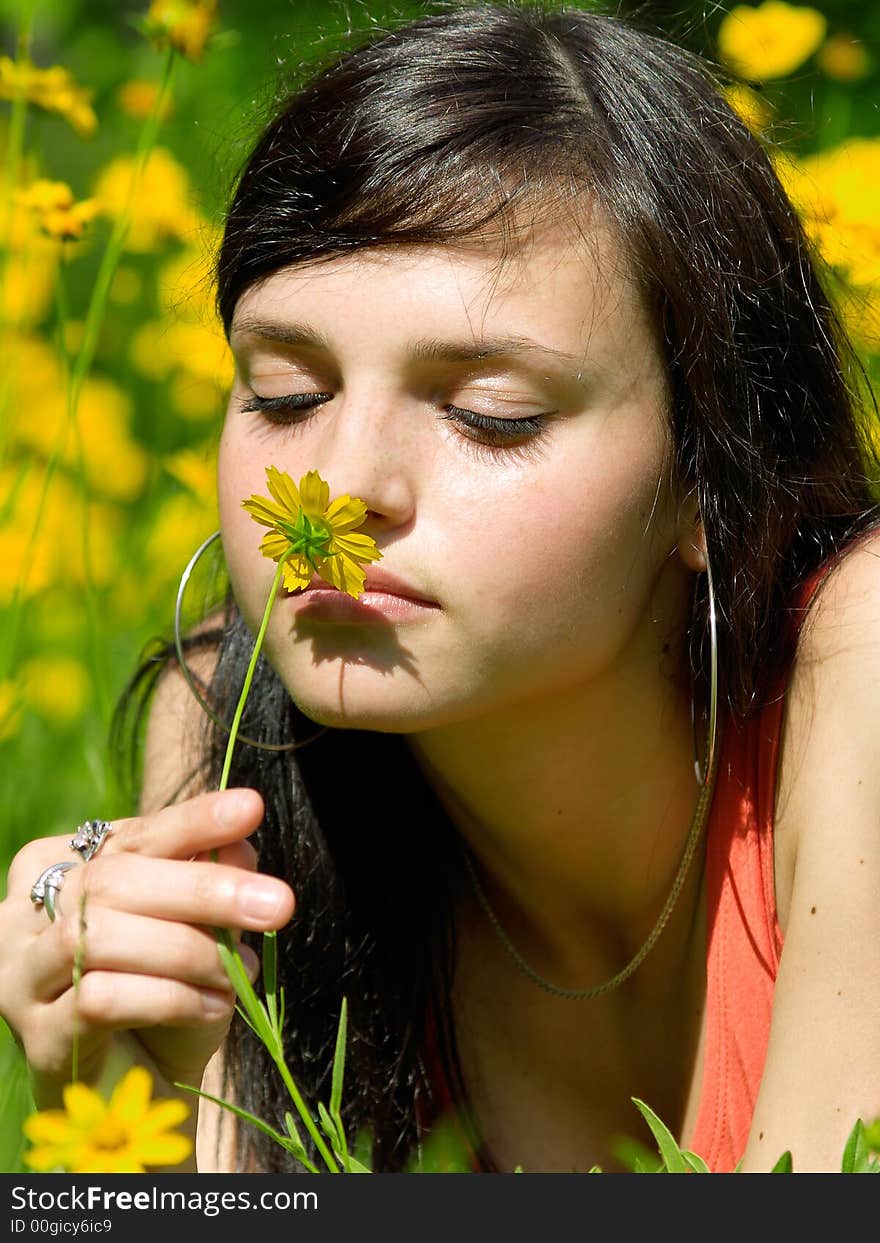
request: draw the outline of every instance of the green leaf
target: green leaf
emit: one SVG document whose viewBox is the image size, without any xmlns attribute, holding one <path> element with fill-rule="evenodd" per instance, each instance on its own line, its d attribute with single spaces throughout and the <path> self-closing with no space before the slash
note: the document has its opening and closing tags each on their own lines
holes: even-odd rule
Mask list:
<svg viewBox="0 0 880 1243">
<path fill-rule="evenodd" d="M 654 1112 L 643 1102 L 637 1098 L 630 1098 L 640 1111 L 651 1130 L 657 1143 L 668 1173 L 685 1173 L 690 1172 L 690 1168 L 685 1160 L 679 1147 L 670 1131 Z"/>
<path fill-rule="evenodd" d="M 780 1157 L 772 1169 L 770 1173 L 793 1173 L 793 1165 L 791 1152 L 787 1150 Z"/>
<path fill-rule="evenodd" d="M 843 1154 L 841 1169 L 841 1173 L 859 1173 L 866 1172 L 869 1158 L 864 1125 L 861 1119 L 858 1119 L 849 1135 Z"/>
<path fill-rule="evenodd" d="M 343 995 L 334 1055 L 330 1107 L 330 1114 L 337 1118 L 340 1111 L 343 1083 L 347 1029 L 347 998 Z"/>
<path fill-rule="evenodd" d="M 306 1165 L 312 1173 L 318 1173 L 317 1169 L 309 1161 L 306 1153 L 301 1142 L 286 1137 L 259 1118 L 245 1110 L 222 1099 L 183 1083 L 176 1082 L 174 1086 L 184 1091 L 208 1100 L 230 1112 L 240 1119 L 249 1123 L 268 1136 L 275 1142 L 294 1155 Z"/>
<path fill-rule="evenodd" d="M 703 1158 L 694 1152 L 687 1150 L 682 1150 L 682 1156 L 693 1172 L 706 1174 L 711 1173 L 709 1166 Z"/>
<path fill-rule="evenodd" d="M 346 1160 L 347 1172 L 361 1174 L 368 1173 L 372 1173 L 372 1170 L 366 1165 L 357 1160 L 353 1155 L 346 1154 Z"/>
<path fill-rule="evenodd" d="M 277 987 L 277 935 L 274 930 L 263 934 L 262 951 L 262 963 L 263 985 L 266 997 L 269 1016 L 277 1030 L 278 1026 L 276 997 Z"/>
<path fill-rule="evenodd" d="M 302 1141 L 297 1128 L 292 1114 L 289 1111 L 285 1113 L 285 1126 L 291 1139 L 302 1147 Z"/>
<path fill-rule="evenodd" d="M 334 1121 L 330 1116 L 323 1102 L 318 1102 L 318 1112 L 322 1127 L 333 1148 L 340 1150 L 336 1155 L 347 1154 L 347 1146 L 344 1134 L 341 1134 Z"/>
<path fill-rule="evenodd" d="M 248 978 L 239 954 L 228 946 L 223 939 L 218 938 L 217 947 L 226 972 L 243 1007 L 254 1029 L 262 1041 L 271 1049 L 275 1044 L 274 1033 L 265 1009 L 258 999 Z"/>
</svg>

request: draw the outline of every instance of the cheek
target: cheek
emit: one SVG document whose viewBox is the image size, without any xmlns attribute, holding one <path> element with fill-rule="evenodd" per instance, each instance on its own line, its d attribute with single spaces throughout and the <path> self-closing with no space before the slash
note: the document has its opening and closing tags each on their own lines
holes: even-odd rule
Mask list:
<svg viewBox="0 0 880 1243">
<path fill-rule="evenodd" d="M 252 625 L 260 617 L 272 579 L 274 564 L 260 554 L 259 547 L 268 529 L 258 525 L 242 506 L 242 502 L 253 494 L 266 495 L 265 464 L 238 444 L 224 430 L 218 453 L 218 504 L 225 556 L 235 597 L 247 621 Z"/>
</svg>

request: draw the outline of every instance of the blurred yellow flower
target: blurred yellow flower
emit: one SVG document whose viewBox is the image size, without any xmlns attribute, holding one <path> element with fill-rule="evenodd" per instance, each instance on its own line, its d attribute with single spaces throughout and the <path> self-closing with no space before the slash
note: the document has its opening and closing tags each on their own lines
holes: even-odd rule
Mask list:
<svg viewBox="0 0 880 1243">
<path fill-rule="evenodd" d="M 155 103 L 160 88 L 157 82 L 141 79 L 132 79 L 119 87 L 116 93 L 116 99 L 119 106 L 126 114 L 136 119 L 145 119 L 150 113 Z M 166 95 L 159 114 L 161 120 L 165 120 L 172 114 L 174 106 L 172 96 Z"/>
<path fill-rule="evenodd" d="M 41 322 L 52 304 L 60 252 L 58 244 L 41 231 L 37 214 L 9 196 L 7 213 L 0 213 L 0 241 L 6 244 L 7 260 L 3 283 L 0 316 L 6 324 L 21 327 Z"/>
<path fill-rule="evenodd" d="M 66 183 L 40 179 L 17 193 L 17 200 L 20 205 L 36 213 L 41 229 L 46 235 L 61 240 L 76 240 L 82 236 L 85 226 L 93 222 L 99 213 L 99 206 L 95 198 L 76 202 L 72 190 Z"/>
<path fill-rule="evenodd" d="M 149 253 L 157 250 L 170 239 L 189 240 L 200 230 L 202 220 L 192 201 L 193 193 L 189 177 L 182 166 L 166 148 L 157 147 L 150 153 L 138 190 L 131 204 L 131 224 L 125 243 L 128 250 L 140 253 Z M 93 196 L 111 218 L 122 215 L 128 201 L 135 165 L 132 157 L 125 155 L 115 158 L 101 170 L 93 187 Z"/>
<path fill-rule="evenodd" d="M 45 466 L 33 462 L 26 472 L 16 472 L 9 468 L 0 471 L 0 496 L 10 497 L 0 525 L 0 603 L 8 602 L 20 582 L 26 597 L 42 592 L 56 579 L 61 578 L 68 584 L 76 585 L 85 582 L 82 524 L 85 519 L 89 523 L 90 576 L 97 586 L 106 586 L 118 570 L 121 515 L 116 507 L 96 500 L 90 501 L 85 518 L 78 485 L 57 471 L 43 497 Z M 39 516 L 39 530 L 35 544 L 30 540 Z"/>
<path fill-rule="evenodd" d="M 186 1160 L 193 1150 L 190 1138 L 173 1131 L 189 1115 L 189 1105 L 176 1098 L 151 1100 L 153 1083 L 150 1073 L 142 1067 L 134 1066 L 118 1081 L 108 1103 L 93 1089 L 82 1083 L 67 1084 L 63 1090 L 64 1109 L 41 1111 L 30 1115 L 23 1124 L 24 1134 L 33 1146 L 25 1155 L 25 1162 L 32 1169 L 42 1172 L 59 1170 L 75 1173 L 146 1173 L 146 1167 L 175 1166 Z"/>
<path fill-rule="evenodd" d="M 146 28 L 149 37 L 157 48 L 169 44 L 190 60 L 197 63 L 201 61 L 207 41 L 217 21 L 218 0 L 153 0 L 146 17 Z"/>
<path fill-rule="evenodd" d="M 753 134 L 760 135 L 768 130 L 772 121 L 773 113 L 772 107 L 759 93 L 743 83 L 734 83 L 724 87 L 723 93 L 729 105 Z"/>
<path fill-rule="evenodd" d="M 27 60 L 17 62 L 7 57 L 0 57 L 0 98 L 13 99 L 20 91 L 28 101 L 36 106 L 64 117 L 81 136 L 90 136 L 97 128 L 97 117 L 91 105 L 93 90 L 78 86 L 68 69 L 58 65 L 45 69 L 40 69 Z"/>
<path fill-rule="evenodd" d="M 790 157 L 777 162 L 777 169 L 789 194 L 803 218 L 808 232 L 817 244 L 827 262 L 843 270 L 851 281 L 858 285 L 869 285 L 880 281 L 880 139 L 851 138 L 836 147 L 798 161 Z"/>
<path fill-rule="evenodd" d="M 717 42 L 720 57 L 745 80 L 762 81 L 786 76 L 803 64 L 818 48 L 825 36 L 828 21 L 821 12 L 811 7 L 790 5 L 782 0 L 766 0 L 759 6 L 738 5 L 725 15 L 718 29 Z"/>
<path fill-rule="evenodd" d="M 19 675 L 24 703 L 52 724 L 62 728 L 70 725 L 80 718 L 87 704 L 90 690 L 90 679 L 83 665 L 73 657 L 61 654 L 44 653 L 29 660 L 22 667 Z"/>
<path fill-rule="evenodd" d="M 199 234 L 197 246 L 189 246 L 163 264 L 156 279 L 159 304 L 165 317 L 173 319 L 220 326 L 213 301 L 214 283 L 213 261 L 215 248 L 219 243 L 219 234 L 206 223 Z"/>
<path fill-rule="evenodd" d="M 219 525 L 216 500 L 206 503 L 187 493 L 179 493 L 166 501 L 160 510 L 146 539 L 144 559 L 140 581 L 146 581 L 155 591 L 164 593 L 166 586 L 178 579 L 192 553 Z"/>
<path fill-rule="evenodd" d="M 92 374 L 81 386 L 77 418 L 86 478 L 92 495 L 115 500 L 131 500 L 139 495 L 146 481 L 149 464 L 148 452 L 131 436 L 130 428 L 133 412 L 133 401 L 121 387 L 107 377 Z M 10 352 L 8 431 L 12 443 L 35 451 L 47 461 L 60 443 L 60 460 L 72 473 L 78 469 L 78 444 L 70 426 L 63 377 L 58 360 L 42 340 L 19 333 Z"/>
<path fill-rule="evenodd" d="M 201 452 L 191 449 L 182 450 L 163 459 L 163 467 L 196 498 L 207 506 L 216 507 L 217 501 L 217 454 L 215 445 L 210 448 L 210 453 Z"/>
<path fill-rule="evenodd" d="M 0 682 L 0 742 L 6 741 L 15 736 L 19 729 L 21 716 L 21 702 L 20 691 L 14 682 L 6 680 Z"/>
<path fill-rule="evenodd" d="M 871 59 L 864 43 L 852 35 L 840 32 L 830 36 L 821 48 L 817 57 L 817 62 L 822 71 L 830 78 L 845 82 L 855 81 L 865 77 L 871 67 Z"/>
<path fill-rule="evenodd" d="M 880 282 L 876 285 L 858 289 L 848 289 L 839 302 L 839 310 L 842 321 L 857 347 L 873 353 L 880 353 Z"/>
<path fill-rule="evenodd" d="M 175 322 L 166 324 L 153 322 L 145 324 L 133 334 L 131 345 L 131 357 L 136 368 L 143 374 L 157 381 L 170 380 L 169 391 L 173 406 L 183 417 L 198 420 L 212 418 L 222 411 L 228 389 L 234 377 L 234 360 L 221 328 L 200 323 Z"/>
</svg>

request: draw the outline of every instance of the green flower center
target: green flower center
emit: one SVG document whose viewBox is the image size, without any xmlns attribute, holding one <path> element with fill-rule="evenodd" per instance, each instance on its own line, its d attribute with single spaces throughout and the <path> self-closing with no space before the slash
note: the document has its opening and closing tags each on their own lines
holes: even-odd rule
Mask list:
<svg viewBox="0 0 880 1243">
<path fill-rule="evenodd" d="M 311 518 L 300 506 L 296 519 L 293 523 L 284 520 L 278 521 L 278 529 L 290 542 L 292 553 L 297 553 L 305 557 L 315 570 L 315 559 L 338 555 L 329 551 L 329 545 L 332 538 L 332 530 L 321 518 Z"/>
</svg>

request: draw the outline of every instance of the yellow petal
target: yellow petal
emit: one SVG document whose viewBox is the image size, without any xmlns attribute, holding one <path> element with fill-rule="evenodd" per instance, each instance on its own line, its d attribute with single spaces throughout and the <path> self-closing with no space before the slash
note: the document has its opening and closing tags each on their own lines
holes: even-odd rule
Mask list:
<svg viewBox="0 0 880 1243">
<path fill-rule="evenodd" d="M 22 1126 L 23 1133 L 27 1139 L 33 1143 L 60 1144 L 71 1142 L 75 1135 L 74 1129 L 66 1112 L 61 1110 L 48 1110 L 33 1114 L 26 1118 Z"/>
<path fill-rule="evenodd" d="M 329 505 L 324 516 L 334 533 L 342 533 L 350 530 L 360 525 L 365 520 L 367 508 L 364 502 L 358 499 L 353 499 L 348 494 L 335 498 Z"/>
<path fill-rule="evenodd" d="M 266 471 L 269 490 L 274 499 L 283 507 L 285 517 L 295 519 L 302 502 L 298 491 L 291 476 L 285 472 L 279 471 L 275 466 L 269 466 Z"/>
<path fill-rule="evenodd" d="M 71 1122 L 79 1129 L 89 1129 L 98 1123 L 105 1115 L 107 1106 L 98 1093 L 80 1082 L 66 1085 L 63 1090 L 64 1105 Z"/>
<path fill-rule="evenodd" d="M 284 536 L 274 531 L 263 539 L 260 545 L 260 551 L 263 556 L 276 560 L 289 551 L 290 547 L 290 541 Z"/>
<path fill-rule="evenodd" d="M 265 498 L 254 494 L 251 498 L 242 502 L 242 506 L 246 509 L 257 522 L 274 528 L 279 521 L 289 520 L 289 516 L 286 510 L 274 504 Z"/>
<path fill-rule="evenodd" d="M 36 1147 L 25 1153 L 23 1158 L 26 1165 L 37 1172 L 47 1172 L 60 1169 L 67 1169 L 69 1150 L 55 1145 L 47 1145 L 40 1147 Z"/>
<path fill-rule="evenodd" d="M 132 1066 L 114 1087 L 107 1111 L 116 1118 L 128 1122 L 134 1122 L 143 1118 L 149 1107 L 153 1084 L 152 1076 L 143 1066 Z"/>
<path fill-rule="evenodd" d="M 82 1154 L 81 1158 L 71 1167 L 71 1172 L 83 1174 L 104 1173 L 132 1173 L 139 1174 L 146 1173 L 145 1167 L 127 1147 L 114 1153 L 98 1149 L 90 1149 Z"/>
<path fill-rule="evenodd" d="M 160 1131 L 177 1126 L 189 1116 L 190 1108 L 186 1101 L 178 1099 L 168 1098 L 155 1101 L 149 1108 L 138 1128 L 138 1137 L 156 1137 Z"/>
<path fill-rule="evenodd" d="M 314 571 L 304 556 L 294 555 L 283 565 L 282 578 L 284 587 L 290 591 L 298 590 L 308 585 L 312 578 Z"/>
<path fill-rule="evenodd" d="M 299 487 L 302 505 L 305 511 L 311 516 L 323 516 L 329 504 L 329 485 L 321 477 L 317 471 L 311 470 L 301 479 Z"/>
<path fill-rule="evenodd" d="M 350 533 L 334 537 L 330 545 L 330 551 L 338 550 L 352 558 L 364 562 L 370 562 L 380 559 L 383 555 L 371 538 L 359 533 Z"/>
<path fill-rule="evenodd" d="M 192 1153 L 193 1145 L 189 1138 L 178 1134 L 168 1134 L 151 1137 L 138 1137 L 136 1144 L 137 1157 L 144 1165 L 177 1165 L 186 1160 Z"/>
<path fill-rule="evenodd" d="M 356 563 L 343 555 L 333 557 L 328 557 L 319 566 L 320 577 L 339 590 L 356 598 L 363 592 L 365 581 L 365 574 Z"/>
</svg>

